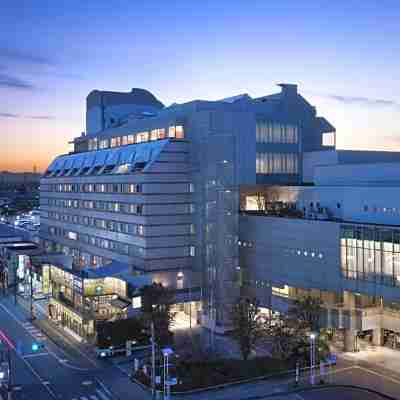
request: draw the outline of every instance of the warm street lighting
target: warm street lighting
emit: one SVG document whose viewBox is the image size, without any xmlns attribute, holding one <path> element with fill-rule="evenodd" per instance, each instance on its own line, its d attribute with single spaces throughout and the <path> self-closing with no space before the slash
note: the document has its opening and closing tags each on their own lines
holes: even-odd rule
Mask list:
<svg viewBox="0 0 400 400">
<path fill-rule="evenodd" d="M 314 385 L 315 381 L 315 375 L 316 355 L 316 344 L 315 342 L 318 335 L 317 333 L 313 332 L 311 332 L 309 336 L 310 338 L 310 381 L 311 385 Z"/>
</svg>

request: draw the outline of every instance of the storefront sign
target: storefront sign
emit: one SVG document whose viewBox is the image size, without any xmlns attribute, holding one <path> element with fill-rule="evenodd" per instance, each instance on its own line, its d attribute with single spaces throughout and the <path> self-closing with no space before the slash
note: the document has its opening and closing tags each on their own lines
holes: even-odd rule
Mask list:
<svg viewBox="0 0 400 400">
<path fill-rule="evenodd" d="M 74 275 L 73 282 L 74 291 L 80 294 L 84 293 L 83 292 L 83 282 L 82 278 L 75 276 Z"/>
</svg>

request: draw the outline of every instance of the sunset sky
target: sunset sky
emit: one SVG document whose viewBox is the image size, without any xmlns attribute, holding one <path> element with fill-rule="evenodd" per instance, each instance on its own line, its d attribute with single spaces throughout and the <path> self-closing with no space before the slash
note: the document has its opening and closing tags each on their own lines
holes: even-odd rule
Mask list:
<svg viewBox="0 0 400 400">
<path fill-rule="evenodd" d="M 84 129 L 85 97 L 93 89 L 128 91 L 134 86 L 149 89 L 166 105 L 197 99 L 218 99 L 241 93 L 259 96 L 279 91 L 275 84 L 280 82 L 297 83 L 300 91 L 337 129 L 338 148 L 400 150 L 400 1 L 331 1 L 240 0 L 126 1 L 82 1 L 2 0 L 0 14 L 0 170 L 31 171 L 35 164 L 41 172 L 54 156 L 70 150 L 69 141 Z"/>
</svg>

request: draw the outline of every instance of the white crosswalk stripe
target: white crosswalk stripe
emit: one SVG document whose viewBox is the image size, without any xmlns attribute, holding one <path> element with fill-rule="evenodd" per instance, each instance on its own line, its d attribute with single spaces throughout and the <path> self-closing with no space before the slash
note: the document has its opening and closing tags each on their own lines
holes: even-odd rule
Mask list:
<svg viewBox="0 0 400 400">
<path fill-rule="evenodd" d="M 88 395 L 76 395 L 70 400 L 112 400 L 110 397 L 100 390 L 98 389 L 96 389 L 96 394 Z"/>
<path fill-rule="evenodd" d="M 46 338 L 46 336 L 36 327 L 29 322 L 24 322 L 23 325 L 26 330 L 35 338 L 39 340 L 45 340 Z"/>
<path fill-rule="evenodd" d="M 96 390 L 96 391 L 99 396 L 102 400 L 109 400 L 111 399 L 107 396 L 101 391 L 97 389 Z"/>
</svg>

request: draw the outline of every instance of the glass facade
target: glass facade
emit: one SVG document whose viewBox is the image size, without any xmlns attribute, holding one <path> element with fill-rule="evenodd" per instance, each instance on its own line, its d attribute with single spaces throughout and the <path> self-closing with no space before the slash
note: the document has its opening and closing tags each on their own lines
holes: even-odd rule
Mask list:
<svg viewBox="0 0 400 400">
<path fill-rule="evenodd" d="M 257 121 L 256 128 L 256 143 L 273 143 L 294 144 L 298 144 L 298 127 L 294 125 L 284 124 L 267 121 Z"/>
<path fill-rule="evenodd" d="M 354 279 L 372 282 L 379 284 L 391 286 L 400 286 L 400 229 L 373 227 L 367 227 L 346 225 L 341 227 L 341 268 L 343 276 L 348 279 Z"/>
<path fill-rule="evenodd" d="M 256 153 L 256 174 L 298 174 L 298 153 L 274 153 Z"/>
</svg>

